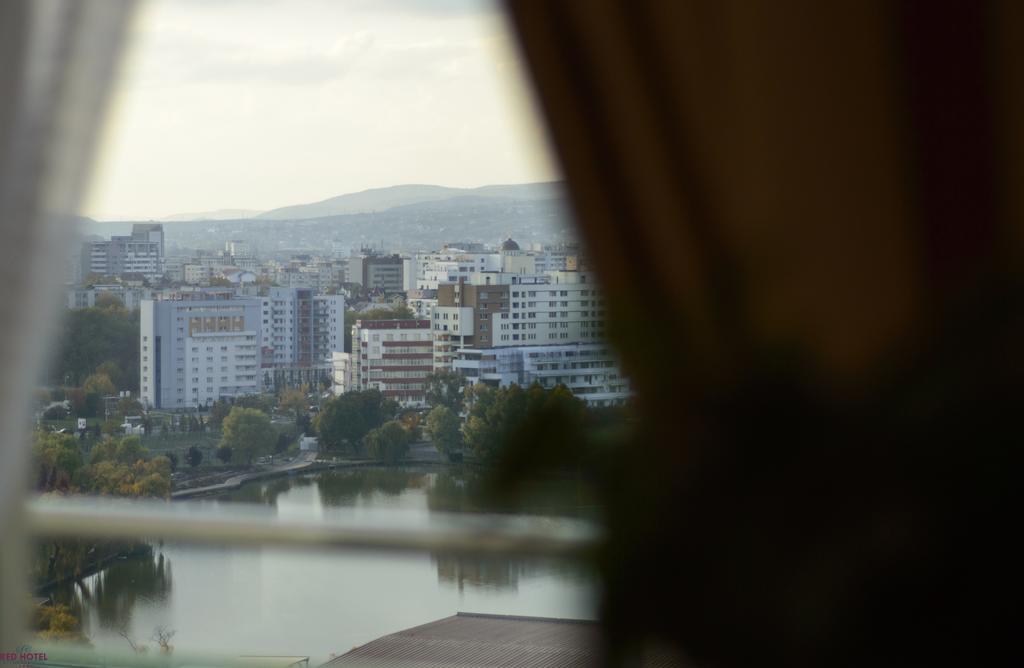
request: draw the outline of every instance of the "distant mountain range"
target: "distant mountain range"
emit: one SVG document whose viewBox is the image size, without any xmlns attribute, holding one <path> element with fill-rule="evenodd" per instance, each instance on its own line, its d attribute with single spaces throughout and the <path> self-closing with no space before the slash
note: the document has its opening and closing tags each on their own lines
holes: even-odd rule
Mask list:
<svg viewBox="0 0 1024 668">
<path fill-rule="evenodd" d="M 158 219 L 162 222 L 174 222 L 204 220 L 234 220 L 251 218 L 255 218 L 264 212 L 259 210 L 237 209 L 220 209 L 215 211 L 176 214 Z"/>
<path fill-rule="evenodd" d="M 244 210 L 225 210 L 193 215 L 203 217 L 186 219 L 184 214 L 163 219 L 168 242 L 178 248 L 211 249 L 223 248 L 225 240 L 250 239 L 264 255 L 294 249 L 318 250 L 356 248 L 369 245 L 399 250 L 427 250 L 452 241 L 498 243 L 509 236 L 522 243 L 545 243 L 569 240 L 575 237 L 563 184 L 559 182 L 513 185 L 494 185 L 475 188 L 452 188 L 428 185 L 402 185 L 348 194 L 315 203 L 285 207 L 257 214 L 230 218 L 223 215 Z M 82 232 L 105 236 L 128 233 L 133 221 L 102 222 L 87 221 Z"/>
<path fill-rule="evenodd" d="M 254 218 L 270 220 L 298 220 L 350 214 L 379 212 L 398 207 L 463 197 L 514 200 L 536 200 L 555 199 L 563 196 L 563 184 L 559 182 L 506 185 L 492 185 L 475 188 L 455 188 L 432 185 L 411 184 L 372 189 L 330 198 L 319 202 L 284 207 L 263 212 Z"/>
</svg>

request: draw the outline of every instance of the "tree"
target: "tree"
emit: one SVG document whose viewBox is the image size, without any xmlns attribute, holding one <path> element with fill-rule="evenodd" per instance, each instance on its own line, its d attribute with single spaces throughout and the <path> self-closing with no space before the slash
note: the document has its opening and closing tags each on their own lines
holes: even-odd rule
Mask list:
<svg viewBox="0 0 1024 668">
<path fill-rule="evenodd" d="M 574 451 L 581 455 L 590 416 L 584 402 L 575 396 L 562 384 L 548 391 L 536 384 L 525 390 L 517 385 L 497 389 L 478 383 L 468 395 L 469 411 L 463 430 L 464 441 L 468 449 L 479 459 L 489 462 L 500 460 L 508 466 L 520 466 L 526 464 L 526 458 L 542 458 L 555 451 Z M 509 455 L 520 458 L 518 462 L 510 462 Z"/>
<path fill-rule="evenodd" d="M 110 460 L 105 460 L 89 467 L 83 486 L 90 491 L 101 494 L 117 496 L 166 498 L 170 493 L 170 461 L 165 457 L 157 457 L 150 461 L 139 460 L 132 464 L 125 464 Z"/>
<path fill-rule="evenodd" d="M 279 454 L 285 451 L 290 446 L 294 439 L 294 437 L 285 432 L 283 432 L 278 435 L 274 448 L 274 454 Z"/>
<path fill-rule="evenodd" d="M 162 626 L 156 626 L 150 639 L 156 642 L 162 654 L 171 654 L 173 651 L 173 646 L 170 642 L 172 638 L 176 635 L 176 631 L 161 625 Z"/>
<path fill-rule="evenodd" d="M 129 397 L 120 399 L 116 407 L 117 415 L 122 417 L 135 416 L 140 416 L 144 413 L 144 409 L 139 401 Z"/>
<path fill-rule="evenodd" d="M 223 421 L 221 446 L 229 446 L 246 461 L 251 464 L 253 457 L 258 454 L 270 451 L 276 438 L 269 416 L 265 413 L 256 409 L 235 406 Z"/>
<path fill-rule="evenodd" d="M 68 418 L 68 410 L 63 405 L 57 404 L 46 409 L 42 416 L 44 420 L 62 420 Z"/>
<path fill-rule="evenodd" d="M 38 466 L 37 488 L 41 491 L 71 490 L 73 477 L 83 464 L 77 441 L 69 434 L 59 434 L 47 432 L 35 432 L 32 447 L 33 457 Z"/>
<path fill-rule="evenodd" d="M 136 436 L 127 436 L 118 440 L 108 436 L 93 447 L 90 456 L 90 466 L 106 461 L 110 461 L 123 464 L 133 464 L 139 461 L 148 459 L 149 451 L 141 445 L 140 439 Z"/>
<path fill-rule="evenodd" d="M 451 408 L 444 405 L 438 405 L 431 410 L 426 419 L 426 430 L 439 453 L 446 456 L 461 451 L 463 447 L 463 439 L 461 431 L 461 421 Z"/>
<path fill-rule="evenodd" d="M 170 465 L 171 471 L 176 471 L 179 463 L 179 456 L 174 452 L 170 452 L 165 455 Z"/>
<path fill-rule="evenodd" d="M 461 412 L 463 405 L 463 389 L 465 385 L 465 378 L 460 374 L 451 370 L 437 370 L 427 376 L 424 390 L 426 402 L 432 407 L 445 406 L 457 413 Z"/>
<path fill-rule="evenodd" d="M 102 292 L 95 297 L 95 308 L 103 310 L 124 310 L 125 306 L 123 300 L 118 296 L 114 294 L 106 292 Z"/>
<path fill-rule="evenodd" d="M 83 385 L 83 389 L 87 397 L 90 395 L 96 396 L 100 398 L 116 394 L 117 390 L 109 376 L 103 373 L 95 373 L 87 377 Z"/>
<path fill-rule="evenodd" d="M 410 440 L 409 432 L 397 421 L 391 420 L 379 427 L 368 432 L 365 438 L 366 451 L 372 458 L 389 463 L 395 463 L 406 456 Z"/>
<path fill-rule="evenodd" d="M 112 360 L 107 360 L 98 366 L 95 373 L 107 375 L 117 388 L 126 388 L 126 380 L 124 376 L 124 372 L 118 363 Z"/>
<path fill-rule="evenodd" d="M 333 448 L 351 447 L 354 451 L 359 449 L 363 439 L 370 430 L 381 426 L 384 422 L 393 418 L 398 409 L 397 403 L 386 398 L 377 390 L 368 391 L 348 392 L 325 402 L 317 418 L 315 426 L 322 442 L 326 447 Z"/>
<path fill-rule="evenodd" d="M 192 468 L 197 467 L 202 462 L 203 456 L 203 452 L 196 446 L 194 445 L 189 447 L 186 454 L 186 460 Z"/>
<path fill-rule="evenodd" d="M 49 641 L 69 641 L 83 643 L 87 643 L 88 639 L 82 631 L 80 621 L 65 604 L 54 604 L 35 607 L 33 624 L 38 638 Z"/>
<path fill-rule="evenodd" d="M 218 426 L 222 424 L 224 418 L 230 413 L 231 405 L 225 400 L 217 399 L 211 406 L 209 414 L 209 423 L 212 425 Z"/>
<path fill-rule="evenodd" d="M 309 402 L 307 397 L 307 393 L 304 386 L 303 389 L 293 389 L 289 388 L 282 391 L 278 403 L 280 410 L 284 412 L 294 419 L 297 426 L 299 425 L 300 418 L 307 413 Z"/>
<path fill-rule="evenodd" d="M 115 363 L 120 372 L 120 388 L 134 391 L 138 391 L 140 352 L 139 321 L 139 311 L 128 311 L 122 308 L 89 308 L 70 311 L 62 320 L 62 333 L 55 339 L 61 342 L 50 376 L 56 383 L 78 386 L 91 374 L 107 372 L 108 377 L 115 379 L 102 365 L 109 361 Z"/>
<path fill-rule="evenodd" d="M 399 423 L 409 432 L 410 442 L 415 442 L 422 439 L 422 426 L 423 418 L 420 412 L 414 409 L 409 409 L 399 413 L 396 418 Z"/>
<path fill-rule="evenodd" d="M 217 448 L 215 455 L 217 459 L 221 461 L 223 465 L 224 464 L 228 464 L 232 459 L 233 455 L 233 449 L 229 446 L 221 446 Z"/>
</svg>

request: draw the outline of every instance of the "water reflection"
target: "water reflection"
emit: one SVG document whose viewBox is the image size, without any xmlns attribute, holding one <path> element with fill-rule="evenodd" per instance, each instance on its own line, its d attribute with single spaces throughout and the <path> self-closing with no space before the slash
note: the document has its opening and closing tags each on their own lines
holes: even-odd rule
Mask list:
<svg viewBox="0 0 1024 668">
<path fill-rule="evenodd" d="M 592 616 L 593 576 L 577 566 L 559 561 L 435 554 L 385 555 L 357 552 L 323 552 L 167 543 L 153 545 L 140 557 L 114 561 L 102 572 L 61 588 L 53 597 L 75 610 L 96 647 L 125 649 L 125 635 L 144 642 L 158 625 L 174 630 L 176 643 L 183 651 L 237 648 L 241 653 L 315 655 L 323 658 L 393 631 L 451 615 L 460 610 L 489 613 L 578 618 Z M 435 513 L 492 511 L 476 497 L 481 480 L 478 472 L 458 469 L 365 467 L 286 477 L 251 484 L 203 503 L 247 503 L 270 509 L 284 520 L 336 517 L 377 525 L 389 523 L 423 527 Z M 559 510 L 542 521 L 558 522 L 579 510 L 580 499 L 575 490 L 559 492 L 554 480 L 542 504 Z"/>
<path fill-rule="evenodd" d="M 139 603 L 159 605 L 167 600 L 173 585 L 170 560 L 159 551 L 148 545 L 137 549 L 130 555 L 113 561 L 101 571 L 90 577 L 57 586 L 49 593 L 55 602 L 67 605 L 78 615 L 85 613 L 103 629 L 122 629 L 131 626 L 134 611 Z"/>
<path fill-rule="evenodd" d="M 320 493 L 321 500 L 324 505 L 341 507 L 354 505 L 358 500 L 371 500 L 374 495 L 378 494 L 388 497 L 397 497 L 410 490 L 418 490 L 430 487 L 428 474 L 395 468 L 360 468 L 343 471 L 333 471 L 320 474 L 316 477 L 316 483 Z"/>
<path fill-rule="evenodd" d="M 232 492 L 230 496 L 224 497 L 225 500 L 276 507 L 278 498 L 283 493 L 300 484 L 298 479 L 278 478 L 263 483 L 244 485 L 236 491 Z M 312 483 L 306 480 L 306 486 Z"/>
</svg>

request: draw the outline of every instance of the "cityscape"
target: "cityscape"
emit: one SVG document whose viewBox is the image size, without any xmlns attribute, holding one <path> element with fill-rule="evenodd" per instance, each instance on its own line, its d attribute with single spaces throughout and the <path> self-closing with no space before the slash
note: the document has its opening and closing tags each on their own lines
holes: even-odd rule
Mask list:
<svg viewBox="0 0 1024 668">
<path fill-rule="evenodd" d="M 511 237 L 490 243 L 450 241 L 431 249 L 408 251 L 364 247 L 328 254 L 307 250 L 258 256 L 259 239 L 230 239 L 219 250 L 201 249 L 169 255 L 164 223 L 135 223 L 128 234 L 84 241 L 71 269 L 78 279 L 66 289 L 66 306 L 70 309 L 92 308 L 115 299 L 127 310 L 140 310 L 138 397 L 144 408 L 176 410 L 210 407 L 215 401 L 308 386 L 341 395 L 345 391 L 376 389 L 405 408 L 424 408 L 426 375 L 439 371 L 457 372 L 468 384 L 566 386 L 576 396 L 595 406 L 621 405 L 630 397 L 629 385 L 604 337 L 604 300 L 596 277 L 578 243 L 536 243 L 523 247 Z M 360 315 L 390 310 L 409 317 L 365 321 Z"/>
<path fill-rule="evenodd" d="M 423 628 L 452 647 L 435 665 L 464 665 L 466 656 L 514 654 L 529 666 L 599 654 L 599 587 L 595 564 L 582 556 L 600 533 L 603 511 L 597 467 L 622 448 L 634 421 L 634 389 L 608 337 L 608 298 L 578 234 L 568 192 L 532 106 L 521 60 L 502 9 L 486 0 L 439 3 L 200 3 L 154 0 L 141 7 L 111 96 L 111 131 L 102 136 L 88 192 L 61 217 L 63 249 L 53 245 L 61 313 L 32 395 L 30 485 L 39 508 L 99 515 L 100 534 L 71 530 L 33 543 L 27 557 L 30 618 L 22 658 L 79 666 L 190 665 L 343 666 L 384 658 L 394 641 L 413 662 L 436 646 L 406 633 Z M 254 523 L 276 544 L 310 526 L 342 536 L 342 541 L 290 549 L 240 543 L 219 532 L 197 540 L 195 529 L 205 522 Z M 196 518 L 179 534 L 148 521 L 114 539 L 117 512 Z"/>
<path fill-rule="evenodd" d="M 476 216 L 499 216 L 499 223 L 447 227 L 464 235 L 452 240 L 435 230 L 419 248 L 407 239 L 373 245 L 361 238 L 318 245 L 280 230 L 301 229 L 305 220 L 276 222 L 278 233 L 259 233 L 261 218 L 112 222 L 78 221 L 84 237 L 68 258 L 63 341 L 38 400 L 34 444 L 41 492 L 285 507 L 300 517 L 361 507 L 371 522 L 394 522 L 394 507 L 410 526 L 430 525 L 436 513 L 517 512 L 575 531 L 575 523 L 597 521 L 596 503 L 585 479 L 561 469 L 513 507 L 488 505 L 488 478 L 522 441 L 555 451 L 588 441 L 597 423 L 625 423 L 632 397 L 631 386 L 606 335 L 605 295 L 582 246 L 559 224 L 537 223 L 536 211 L 565 211 L 561 183 L 479 188 L 501 194 Z M 226 641 L 210 632 L 217 625 L 187 611 L 210 605 L 190 585 L 224 567 L 193 547 L 142 542 L 57 545 L 42 550 L 32 566 L 38 594 L 48 602 L 37 624 L 45 638 L 91 643 L 105 652 L 151 644 L 170 655 L 172 635 L 184 651 L 221 651 Z M 581 565 L 507 556 L 471 558 L 441 552 L 430 555 L 434 586 L 422 593 L 421 612 L 407 615 L 407 626 L 465 613 L 526 615 L 529 619 L 593 617 L 593 576 Z M 301 646 L 281 628 L 266 628 L 259 639 L 230 636 L 225 645 L 268 656 L 285 652 L 316 661 L 342 657 L 343 643 L 360 644 L 401 628 L 381 609 L 370 633 L 343 632 L 308 621 Z M 374 207 L 461 211 L 463 192 L 439 201 L 431 189 L 396 187 L 373 194 Z M 297 556 L 262 561 L 261 569 L 330 571 L 334 565 Z M 558 419 L 574 436 L 525 437 L 522 428 Z M 323 615 L 322 593 L 292 580 L 289 586 L 307 592 L 301 615 Z M 346 557 L 353 572 L 367 572 L 361 588 L 381 579 L 369 562 Z M 288 208 L 289 215 L 324 214 L 323 205 Z M 216 583 L 226 604 L 248 594 Z M 392 208 L 351 215 L 388 222 Z M 258 567 L 245 552 L 230 557 L 245 569 Z M 116 614 L 106 610 L 111 598 L 123 600 Z M 499 224 L 505 233 L 489 240 L 484 236 Z M 400 578 L 406 567 L 395 564 L 390 576 Z M 352 196 L 327 201 L 346 207 Z M 389 589 L 372 589 L 385 602 Z"/>
</svg>

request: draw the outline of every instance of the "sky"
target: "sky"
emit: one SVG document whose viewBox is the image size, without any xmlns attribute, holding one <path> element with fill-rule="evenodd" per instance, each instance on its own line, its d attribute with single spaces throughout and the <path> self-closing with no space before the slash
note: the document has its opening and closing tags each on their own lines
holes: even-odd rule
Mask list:
<svg viewBox="0 0 1024 668">
<path fill-rule="evenodd" d="M 558 179 L 508 24 L 496 4 L 482 0 L 153 0 L 141 6 L 101 139 L 83 214 L 98 220 L 155 219 L 175 214 L 230 209 L 262 210 L 316 201 L 351 192 L 406 183 L 425 183 L 461 187 Z"/>
</svg>

